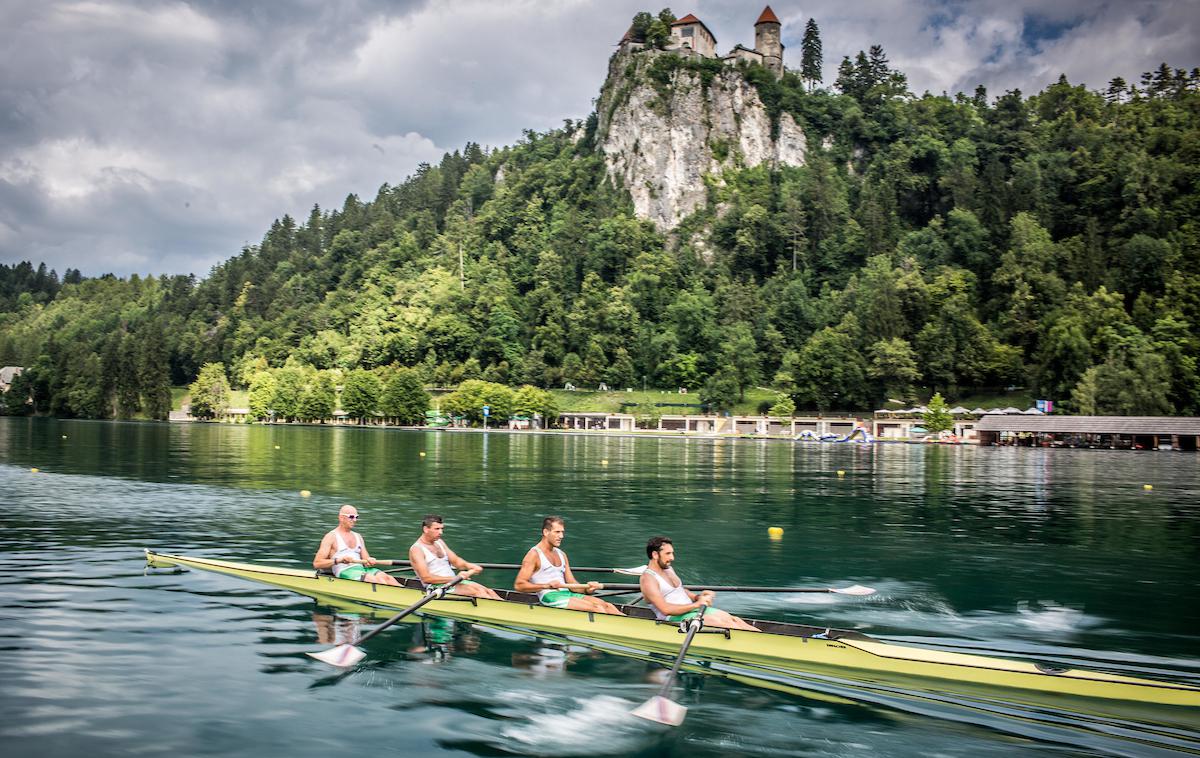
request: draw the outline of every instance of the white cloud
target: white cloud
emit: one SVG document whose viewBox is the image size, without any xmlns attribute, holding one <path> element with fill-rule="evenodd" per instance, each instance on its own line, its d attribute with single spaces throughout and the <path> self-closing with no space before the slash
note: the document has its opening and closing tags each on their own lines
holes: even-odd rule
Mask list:
<svg viewBox="0 0 1200 758">
<path fill-rule="evenodd" d="M 83 2 L 0 4 L 0 261 L 43 260 L 55 268 L 78 267 L 87 272 L 203 272 L 259 237 L 284 212 L 303 218 L 313 203 L 337 207 L 348 192 L 370 197 L 382 183 L 399 183 L 422 162 L 432 162 L 469 140 L 494 147 L 515 142 L 525 128 L 544 130 L 587 115 L 602 83 L 610 54 L 636 10 L 658 11 L 640 0 L 458 0 L 454 3 L 386 0 L 297 0 L 288 4 L 246 4 L 238 0 Z M 798 68 L 804 21 L 813 15 L 823 31 L 826 84 L 832 84 L 840 58 L 879 42 L 915 92 L 968 91 L 983 83 L 995 95 L 1013 87 L 1034 93 L 1062 74 L 1099 89 L 1114 75 L 1133 80 L 1162 61 L 1189 68 L 1198 64 L 1196 0 L 1061 1 L 1049 7 L 1039 0 L 879 0 L 867 2 L 781 0 L 771 4 L 785 24 L 786 64 Z M 675 13 L 696 12 L 717 35 L 722 50 L 753 42 L 753 23 L 762 7 L 739 0 L 699 0 Z"/>
</svg>

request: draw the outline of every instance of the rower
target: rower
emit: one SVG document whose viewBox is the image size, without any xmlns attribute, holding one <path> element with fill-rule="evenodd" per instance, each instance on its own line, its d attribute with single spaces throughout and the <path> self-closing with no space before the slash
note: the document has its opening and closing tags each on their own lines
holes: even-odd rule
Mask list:
<svg viewBox="0 0 1200 758">
<path fill-rule="evenodd" d="M 331 570 L 334 576 L 342 579 L 355 580 L 378 584 L 400 585 L 395 578 L 379 569 L 374 567 L 376 560 L 369 555 L 362 536 L 352 530 L 360 516 L 355 507 L 349 504 L 341 506 L 339 513 L 339 525 L 325 535 L 313 560 L 313 567 L 319 570 Z"/>
<path fill-rule="evenodd" d="M 604 586 L 595 580 L 584 584 L 577 583 L 572 573 L 567 556 L 559 547 L 565 535 L 565 522 L 561 516 L 549 516 L 544 519 L 542 527 L 542 539 L 528 551 L 523 560 L 514 584 L 516 591 L 531 593 L 536 592 L 541 603 L 546 606 L 608 614 L 625 615 L 615 606 L 591 595 Z"/>
<path fill-rule="evenodd" d="M 480 584 L 468 580 L 468 578 L 483 571 L 481 566 L 464 560 L 448 548 L 442 537 L 444 530 L 444 520 L 440 515 L 428 514 L 422 519 L 422 536 L 410 547 L 409 558 L 418 579 L 428 588 L 440 586 L 453 580 L 456 575 L 455 569 L 459 569 L 458 575 L 465 579 L 450 590 L 452 594 L 497 600 L 501 599 L 494 591 Z"/>
<path fill-rule="evenodd" d="M 711 606 L 715 593 L 706 589 L 697 595 L 686 589 L 671 566 L 674 560 L 673 542 L 668 537 L 656 536 L 649 540 L 646 547 L 648 564 L 640 579 L 640 587 L 645 598 L 651 605 L 658 619 L 663 621 L 684 622 L 701 615 L 704 626 L 708 626 L 758 632 L 757 628 L 738 617 Z"/>
</svg>

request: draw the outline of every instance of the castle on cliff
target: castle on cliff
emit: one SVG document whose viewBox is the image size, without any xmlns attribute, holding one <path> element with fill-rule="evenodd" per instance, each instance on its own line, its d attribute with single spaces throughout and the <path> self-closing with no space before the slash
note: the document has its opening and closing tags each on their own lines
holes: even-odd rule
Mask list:
<svg viewBox="0 0 1200 758">
<path fill-rule="evenodd" d="M 755 45 L 751 50 L 738 43 L 725 57 L 717 55 L 717 39 L 703 22 L 692 13 L 676 20 L 671 26 L 671 35 L 665 49 L 678 54 L 722 60 L 731 65 L 743 60 L 762 65 L 779 77 L 783 75 L 783 55 L 784 47 L 781 40 L 781 23 L 768 4 L 764 9 L 755 23 Z M 632 40 L 631 31 L 627 31 L 619 44 L 620 50 L 624 52 L 642 48 L 645 44 Z"/>
</svg>

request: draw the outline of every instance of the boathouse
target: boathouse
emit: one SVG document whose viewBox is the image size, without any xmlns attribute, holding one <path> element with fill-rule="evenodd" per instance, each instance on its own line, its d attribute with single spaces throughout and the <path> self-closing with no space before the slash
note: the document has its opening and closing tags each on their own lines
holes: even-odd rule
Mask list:
<svg viewBox="0 0 1200 758">
<path fill-rule="evenodd" d="M 990 414 L 977 421 L 976 428 L 981 444 L 1051 447 L 1079 447 L 1113 449 L 1170 450 L 1196 451 L 1200 440 L 1200 417 L 1069 416 L 997 415 Z"/>
</svg>

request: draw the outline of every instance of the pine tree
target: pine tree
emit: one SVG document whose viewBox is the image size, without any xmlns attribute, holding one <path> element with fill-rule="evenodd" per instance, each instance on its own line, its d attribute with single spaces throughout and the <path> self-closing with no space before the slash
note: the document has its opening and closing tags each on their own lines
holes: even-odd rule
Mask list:
<svg viewBox="0 0 1200 758">
<path fill-rule="evenodd" d="M 810 18 L 806 25 L 802 43 L 801 78 L 807 85 L 811 93 L 822 80 L 822 45 L 818 26 L 814 19 Z"/>
</svg>

